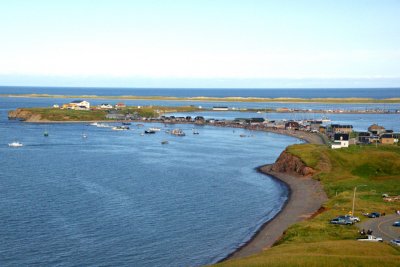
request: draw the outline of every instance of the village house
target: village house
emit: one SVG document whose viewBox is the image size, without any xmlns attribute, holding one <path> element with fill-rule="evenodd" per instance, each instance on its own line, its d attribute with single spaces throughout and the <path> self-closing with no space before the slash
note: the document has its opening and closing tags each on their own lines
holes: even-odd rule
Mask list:
<svg viewBox="0 0 400 267">
<path fill-rule="evenodd" d="M 318 132 L 321 125 L 322 125 L 322 121 L 310 121 L 310 131 L 314 132 Z"/>
<path fill-rule="evenodd" d="M 204 117 L 200 116 L 196 116 L 194 119 L 195 124 L 204 124 L 205 122 L 205 121 Z"/>
<path fill-rule="evenodd" d="M 358 135 L 358 143 L 363 144 L 367 144 L 371 143 L 371 133 L 369 132 L 359 132 Z"/>
<path fill-rule="evenodd" d="M 298 122 L 294 121 L 288 121 L 290 122 L 286 122 L 285 125 L 285 129 L 290 130 L 299 130 L 300 128 L 300 124 Z"/>
<path fill-rule="evenodd" d="M 385 133 L 380 136 L 380 142 L 383 144 L 395 144 L 399 142 L 399 138 L 400 134 L 399 133 L 395 133 L 391 132 L 392 133 Z"/>
<path fill-rule="evenodd" d="M 110 104 L 104 103 L 100 105 L 99 108 L 102 109 L 111 109 L 114 107 Z"/>
<path fill-rule="evenodd" d="M 376 125 L 378 124 L 374 124 L 369 127 L 368 126 L 368 131 L 375 135 L 379 135 L 385 133 L 385 128 L 382 126 Z"/>
<path fill-rule="evenodd" d="M 338 133 L 334 134 L 334 141 L 331 146 L 332 149 L 337 149 L 350 146 L 349 145 L 349 134 L 345 133 Z"/>
<path fill-rule="evenodd" d="M 115 107 L 117 109 L 121 109 L 126 107 L 126 104 L 125 104 L 121 102 L 120 102 L 116 104 Z"/>
<path fill-rule="evenodd" d="M 330 131 L 332 134 L 339 133 L 343 133 L 350 134 L 353 130 L 353 126 L 351 125 L 345 125 L 335 124 L 331 124 L 330 127 Z"/>
<path fill-rule="evenodd" d="M 79 100 L 75 100 L 67 104 L 64 104 L 62 108 L 64 109 L 81 110 L 89 110 L 90 108 L 90 103 L 86 101 Z"/>
</svg>

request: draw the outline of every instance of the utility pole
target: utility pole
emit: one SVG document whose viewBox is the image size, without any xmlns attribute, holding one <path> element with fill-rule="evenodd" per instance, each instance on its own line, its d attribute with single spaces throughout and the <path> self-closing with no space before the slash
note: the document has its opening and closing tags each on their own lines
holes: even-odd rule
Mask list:
<svg viewBox="0 0 400 267">
<path fill-rule="evenodd" d="M 357 187 L 361 187 L 366 186 L 368 185 L 358 185 L 360 186 L 355 186 L 354 189 L 353 197 L 352 212 L 352 216 L 354 216 L 355 201 L 355 199 Z"/>
</svg>

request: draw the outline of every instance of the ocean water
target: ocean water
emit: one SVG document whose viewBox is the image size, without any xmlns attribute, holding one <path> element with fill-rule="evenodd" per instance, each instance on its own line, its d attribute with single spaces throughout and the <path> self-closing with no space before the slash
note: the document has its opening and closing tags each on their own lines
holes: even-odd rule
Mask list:
<svg viewBox="0 0 400 267">
<path fill-rule="evenodd" d="M 144 127 L 157 126 L 163 128 L 158 134 L 141 136 L 144 129 L 133 125 L 131 130 L 120 132 L 105 128 L 98 128 L 84 124 L 33 124 L 7 120 L 7 112 L 21 103 L 3 102 L 0 111 L 0 234 L 0 266 L 198 266 L 213 263 L 223 258 L 251 237 L 258 227 L 271 218 L 278 212 L 287 198 L 286 186 L 256 171 L 254 167 L 274 161 L 286 146 L 299 141 L 293 138 L 267 133 L 208 127 L 198 127 L 199 135 L 191 135 L 192 125 L 182 125 L 186 137 L 174 137 L 165 133 L 163 125 L 149 124 Z M 18 139 L 25 145 L 20 148 L 11 148 L 6 144 Z M 42 104 L 31 98 L 32 106 Z M 161 140 L 168 140 L 169 144 L 161 146 Z M 42 136 L 44 131 L 49 131 L 49 137 Z M 242 132 L 250 137 L 241 138 Z M 89 136 L 85 139 L 81 138 L 83 133 Z"/>
<path fill-rule="evenodd" d="M 18 107 L 41 107 L 68 102 L 70 99 L 28 98 L 16 98 L 0 97 L 0 230 L 0 266 L 166 266 L 199 266 L 216 262 L 230 253 L 251 237 L 256 230 L 278 212 L 287 198 L 286 186 L 256 171 L 254 167 L 274 161 L 285 147 L 300 141 L 293 138 L 269 133 L 251 132 L 240 129 L 197 127 L 200 135 L 191 135 L 193 125 L 181 125 L 188 135 L 182 138 L 173 137 L 165 133 L 164 125 L 147 124 L 143 129 L 133 125 L 131 130 L 122 132 L 80 124 L 33 124 L 7 120 L 7 112 Z M 364 130 L 369 124 L 376 123 L 399 132 L 400 114 L 331 114 L 332 123 L 352 123 L 357 130 Z M 266 107 L 363 109 L 368 108 L 400 109 L 400 104 L 358 104 L 246 103 L 221 103 L 231 107 Z M 215 118 L 264 117 L 271 119 L 297 119 L 318 118 L 320 114 L 294 114 L 274 113 L 260 114 L 248 112 L 208 112 L 176 115 L 202 115 Z M 130 105 L 161 105 L 170 106 L 191 104 L 212 107 L 217 103 L 206 102 L 149 101 L 123 101 Z M 159 126 L 164 130 L 154 135 L 140 136 L 145 127 Z M 53 88 L 45 88 L 43 92 L 35 88 L 25 88 L 23 93 L 52 93 Z M 25 147 L 14 149 L 6 144 L 15 140 L 23 142 Z M 98 95 L 110 95 L 111 89 L 90 89 Z M 181 96 L 190 96 L 194 91 L 179 90 Z M 55 89 L 61 94 L 70 93 L 70 89 Z M 106 102 L 100 99 L 90 101 L 93 105 Z M 229 97 L 232 93 L 228 90 L 219 93 Z M 398 91 L 392 90 L 387 95 L 398 96 Z M 169 140 L 169 145 L 161 145 L 162 140 Z M 51 134 L 47 138 L 42 135 L 45 130 Z M 10 89 L 0 88 L 0 94 Z M 105 101 L 111 103 L 115 104 L 118 100 Z M 242 139 L 239 134 L 250 136 Z M 82 138 L 83 133 L 88 135 L 87 139 Z"/>
<path fill-rule="evenodd" d="M 271 98 L 286 97 L 303 98 L 350 97 L 373 98 L 381 99 L 386 98 L 400 97 L 400 88 L 347 88 L 333 89 L 329 88 L 307 89 L 254 89 L 250 88 L 246 89 L 219 89 L 215 88 L 211 89 L 185 89 L 163 88 L 120 88 L 68 87 L 22 87 L 0 86 L 0 94 L 29 94 L 33 93 L 46 94 L 77 95 L 101 95 L 105 96 L 126 95 L 149 96 L 165 96 L 188 97 L 200 96 L 213 97 L 260 97 Z"/>
</svg>

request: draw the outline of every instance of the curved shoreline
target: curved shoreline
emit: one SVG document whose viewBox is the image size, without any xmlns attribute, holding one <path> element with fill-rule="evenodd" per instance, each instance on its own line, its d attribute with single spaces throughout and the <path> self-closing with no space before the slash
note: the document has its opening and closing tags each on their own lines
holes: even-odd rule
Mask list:
<svg viewBox="0 0 400 267">
<path fill-rule="evenodd" d="M 268 164 L 258 168 L 258 171 L 276 180 L 285 184 L 288 188 L 288 198 L 285 202 L 281 210 L 270 220 L 264 223 L 247 242 L 218 262 L 246 257 L 263 251 L 271 247 L 281 238 L 288 227 L 297 222 L 310 218 L 321 208 L 323 203 L 328 199 L 320 182 L 316 181 L 309 177 L 303 177 L 292 174 L 281 173 L 275 172 L 271 170 L 272 164 Z"/>
<path fill-rule="evenodd" d="M 273 246 L 284 234 L 288 227 L 297 222 L 305 220 L 313 216 L 321 208 L 323 203 L 327 200 L 326 194 L 320 182 L 315 180 L 310 177 L 304 177 L 300 175 L 276 172 L 272 171 L 273 163 L 257 167 L 257 171 L 264 174 L 278 182 L 286 185 L 288 192 L 288 197 L 281 209 L 274 217 L 262 224 L 248 241 L 222 259 L 217 263 L 229 260 L 247 257 L 263 251 Z M 318 143 L 322 144 L 326 141 L 319 135 L 320 141 L 311 135 L 307 135 L 307 137 L 301 136 L 301 139 L 309 143 Z M 299 136 L 281 131 L 277 132 L 271 131 L 277 134 L 281 134 L 299 138 Z"/>
</svg>

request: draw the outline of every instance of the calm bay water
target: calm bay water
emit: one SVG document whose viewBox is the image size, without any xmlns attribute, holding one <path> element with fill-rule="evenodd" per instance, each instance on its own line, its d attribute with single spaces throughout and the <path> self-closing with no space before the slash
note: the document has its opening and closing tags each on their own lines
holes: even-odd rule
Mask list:
<svg viewBox="0 0 400 267">
<path fill-rule="evenodd" d="M 215 262 L 224 257 L 250 238 L 260 225 L 271 218 L 279 211 L 288 195 L 285 186 L 255 171 L 254 167 L 267 163 L 273 162 L 285 147 L 299 141 L 289 137 L 265 133 L 226 128 L 198 127 L 199 135 L 191 135 L 192 125 L 181 126 L 188 135 L 182 138 L 173 137 L 162 131 L 156 135 L 140 136 L 144 129 L 133 126 L 130 131 L 116 132 L 106 128 L 98 128 L 84 124 L 32 124 L 7 120 L 7 111 L 19 107 L 39 107 L 65 103 L 70 99 L 26 98 L 8 98 L 0 97 L 0 237 L 0 266 L 40 265 L 90 266 L 198 266 Z M 332 122 L 353 124 L 357 130 L 363 130 L 373 122 L 400 132 L 400 115 L 355 114 L 330 114 Z M 400 109 L 400 104 L 353 104 L 349 105 L 282 103 L 218 103 L 233 107 L 345 108 L 363 109 L 368 108 Z M 300 119 L 320 116 L 316 114 L 297 114 L 234 112 L 225 113 L 210 112 L 197 114 L 186 114 L 218 118 L 253 117 L 266 117 L 270 119 Z M 191 104 L 212 107 L 215 103 L 203 102 L 150 101 L 123 101 L 130 105 L 161 105 L 170 106 Z M 107 89 L 85 89 L 87 94 L 110 95 L 126 94 L 148 95 L 163 95 L 156 90 L 150 93 L 143 89 L 140 94 L 122 89 L 124 93 Z M 19 93 L 81 94 L 82 91 L 48 88 L 38 90 L 30 88 L 20 89 Z M 244 96 L 277 97 L 286 95 L 271 95 L 272 91 L 250 90 Z M 232 91 L 226 90 L 207 91 L 212 96 L 233 96 Z M 24 143 L 24 147 L 16 149 L 9 148 L 6 144 L 17 139 Z M 177 90 L 176 96 L 189 96 L 200 95 L 196 91 Z M 379 94 L 382 98 L 398 96 L 398 91 L 392 89 Z M 308 97 L 320 97 L 320 92 L 310 89 Z M 291 97 L 307 97 L 295 95 L 303 91 L 291 90 Z M 91 100 L 91 104 L 101 104 L 104 100 Z M 169 95 L 175 92 L 163 89 L 164 95 Z M 47 138 L 42 135 L 46 129 L 51 135 Z M 169 140 L 169 145 L 161 145 L 161 140 Z M 9 89 L 2 87 L 0 93 L 7 93 Z M 245 139 L 238 136 L 243 133 L 250 136 Z M 148 124 L 144 127 L 157 126 L 163 128 L 165 126 Z M 82 133 L 87 133 L 88 139 L 82 139 Z M 364 94 L 363 97 L 376 97 Z M 11 93 L 17 93 L 13 87 Z"/>
<path fill-rule="evenodd" d="M 8 110 L 22 105 L 2 102 L 0 113 L 0 223 L 0 266 L 38 265 L 43 266 L 197 266 L 212 263 L 224 257 L 248 239 L 260 225 L 271 218 L 279 211 L 288 195 L 285 186 L 255 171 L 254 167 L 273 161 L 287 145 L 297 142 L 294 138 L 266 133 L 208 127 L 198 127 L 200 135 L 191 135 L 191 125 L 182 126 L 188 135 L 182 138 L 171 136 L 162 131 L 154 135 L 140 136 L 144 129 L 133 126 L 131 131 L 120 132 L 81 124 L 32 124 L 7 120 L 6 114 Z M 24 142 L 24 147 L 13 149 L 6 145 L 13 140 Z M 243 132 L 253 137 L 244 138 L 238 137 Z M 169 145 L 160 145 L 161 140 L 169 140 Z M 51 134 L 47 138 L 42 135 L 46 129 Z M 87 140 L 82 138 L 82 133 L 88 134 Z"/>
</svg>

